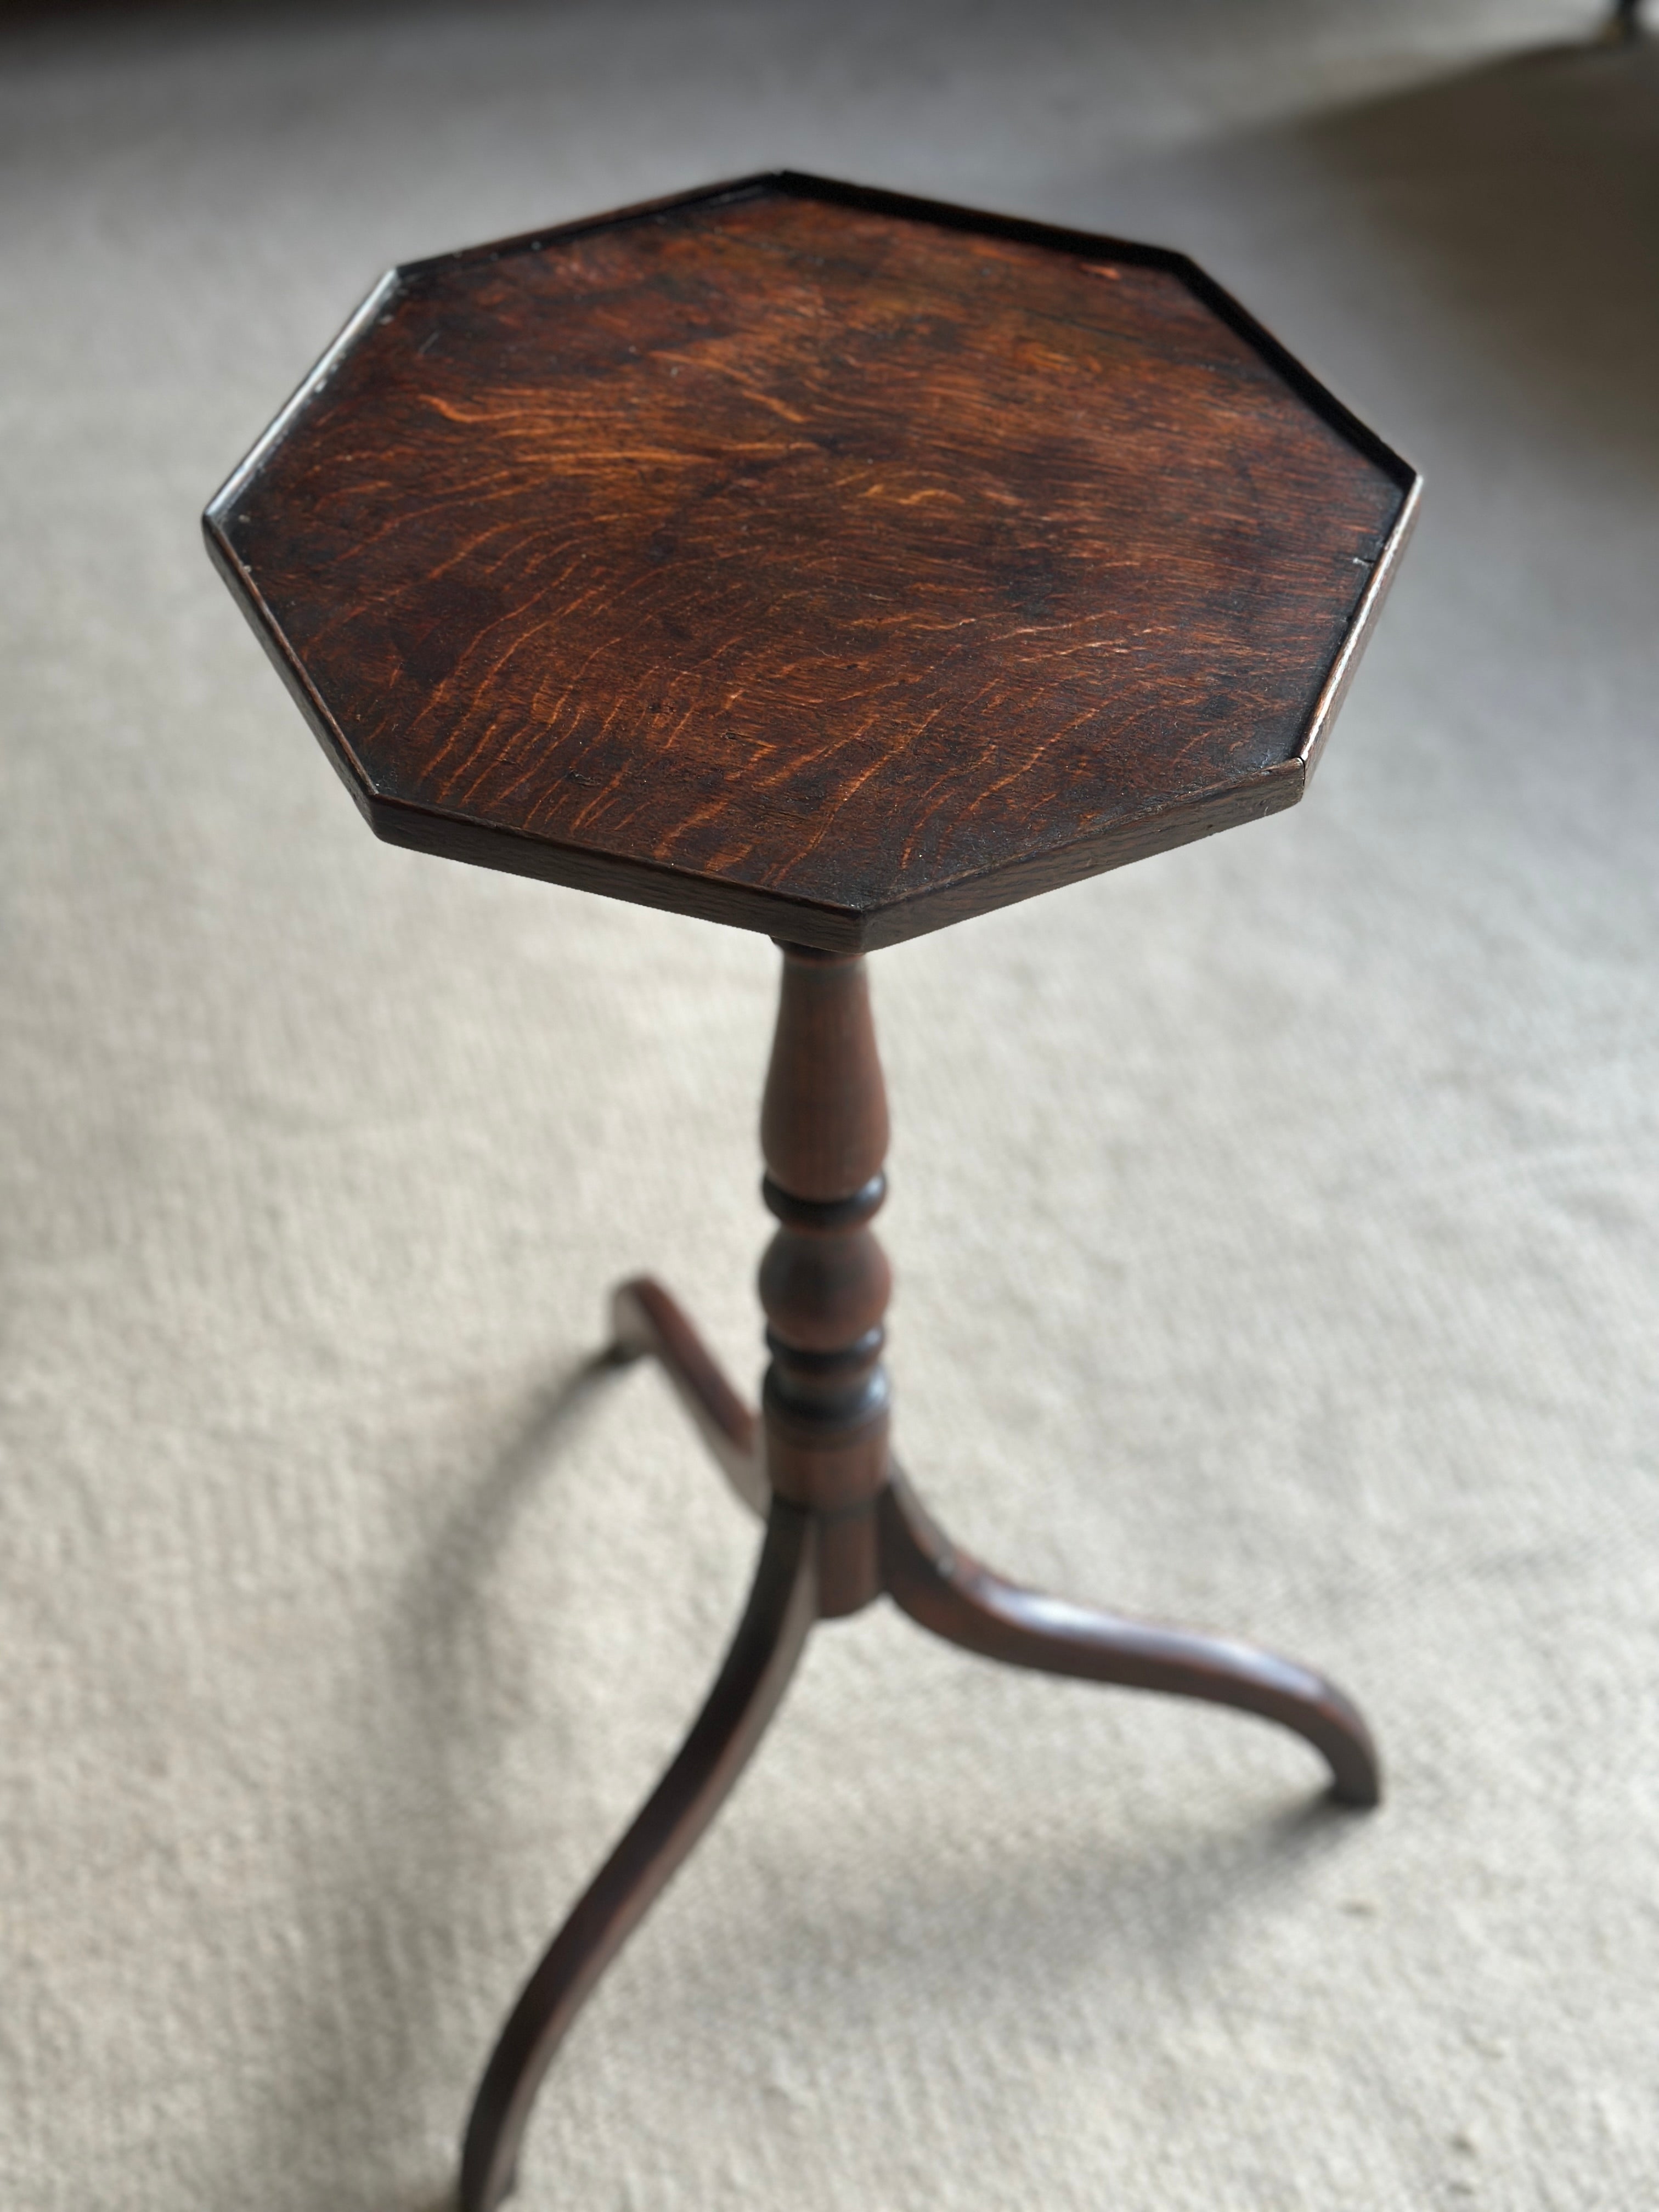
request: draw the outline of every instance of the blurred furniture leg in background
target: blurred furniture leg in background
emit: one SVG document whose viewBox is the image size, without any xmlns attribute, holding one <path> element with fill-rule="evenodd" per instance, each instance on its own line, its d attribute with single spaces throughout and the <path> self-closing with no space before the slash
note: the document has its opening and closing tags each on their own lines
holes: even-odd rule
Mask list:
<svg viewBox="0 0 1659 2212">
<path fill-rule="evenodd" d="M 1613 8 L 1604 26 L 1602 35 L 1607 43 L 1627 44 L 1638 40 L 1643 34 L 1641 15 L 1641 0 L 1614 0 Z"/>
</svg>

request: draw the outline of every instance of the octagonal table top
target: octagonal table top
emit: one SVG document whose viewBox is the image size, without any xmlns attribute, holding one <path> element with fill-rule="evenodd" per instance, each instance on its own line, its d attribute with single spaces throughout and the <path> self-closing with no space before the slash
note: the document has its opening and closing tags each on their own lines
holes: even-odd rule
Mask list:
<svg viewBox="0 0 1659 2212">
<path fill-rule="evenodd" d="M 1300 795 L 1408 529 L 1417 477 L 1184 256 L 782 173 L 406 266 L 390 273 L 206 512 L 209 546 L 374 829 L 392 842 L 845 951 L 886 945 L 1292 804 Z"/>
</svg>

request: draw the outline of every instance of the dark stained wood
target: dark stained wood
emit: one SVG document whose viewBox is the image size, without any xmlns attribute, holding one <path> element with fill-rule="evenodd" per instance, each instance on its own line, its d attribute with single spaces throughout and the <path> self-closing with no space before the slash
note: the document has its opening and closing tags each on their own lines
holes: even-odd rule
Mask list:
<svg viewBox="0 0 1659 2212">
<path fill-rule="evenodd" d="M 775 1492 L 836 1519 L 822 1565 L 820 1607 L 834 1615 L 855 1611 L 878 1594 L 878 1541 L 870 1508 L 886 1480 L 889 1386 L 881 1358 L 891 1270 L 868 1222 L 884 1200 L 888 1117 L 863 960 L 785 945 L 780 1008 L 763 1106 L 763 1193 L 780 1224 L 763 1261 L 758 1282 L 772 1357 L 762 1393 L 766 1473 Z"/>
<path fill-rule="evenodd" d="M 782 989 L 763 1116 L 766 1202 L 781 1225 L 761 1271 L 773 1358 L 758 1424 L 674 1300 L 648 1278 L 626 1282 L 614 1296 L 614 1357 L 657 1357 L 738 1494 L 768 1518 L 768 1534 L 750 1607 L 709 1699 L 676 1760 L 526 1985 L 486 2071 L 466 2132 L 461 2176 L 460 2212 L 493 2212 L 507 2190 L 534 2097 L 560 2041 L 601 1973 L 717 1810 L 781 1698 L 814 1620 L 855 1613 L 884 1591 L 916 1622 L 948 1640 L 1001 1662 L 1214 1702 L 1253 1712 L 1300 1734 L 1327 1759 L 1338 1799 L 1360 1808 L 1379 1802 L 1380 1771 L 1365 1721 L 1340 1690 L 1305 1668 L 1236 1641 L 1139 1623 L 1015 1587 L 958 1550 L 926 1514 L 888 1452 L 888 1384 L 879 1364 L 888 1271 L 866 1225 L 884 1197 L 885 1103 L 863 962 L 785 945 Z"/>
<path fill-rule="evenodd" d="M 758 1419 L 732 1387 L 678 1303 L 654 1279 L 642 1276 L 623 1283 L 612 1295 L 612 1357 L 621 1361 L 654 1355 L 742 1501 L 764 1516 L 772 1495 L 763 1468 Z"/>
<path fill-rule="evenodd" d="M 781 174 L 395 271 L 207 514 L 209 544 L 377 832 L 394 842 L 847 951 L 895 941 L 1296 801 L 1409 520 L 1416 478 L 1200 271 L 1178 254 Z"/>
<path fill-rule="evenodd" d="M 741 1772 L 789 1683 L 816 1613 L 817 1529 L 811 1516 L 780 1500 L 772 1508 L 750 1603 L 710 1695 L 681 1750 L 632 1825 L 564 1924 L 523 1991 L 486 2069 L 467 2130 L 460 2173 L 460 2212 L 490 2212 L 512 2189 L 520 2142 L 539 2084 L 564 2034 L 604 1971 L 709 1824 Z"/>
<path fill-rule="evenodd" d="M 1324 1756 L 1332 1774 L 1332 1796 L 1355 1808 L 1374 1808 L 1381 1799 L 1381 1771 L 1369 1729 L 1352 1701 L 1327 1680 L 1300 1664 L 1236 1640 L 1135 1620 L 1021 1588 L 1003 1579 L 964 1553 L 938 1528 L 896 1468 L 880 1505 L 884 1586 L 904 1612 L 938 1636 L 993 1660 L 1041 1671 L 1200 1699 L 1255 1713 L 1300 1735 Z"/>
<path fill-rule="evenodd" d="M 785 1202 L 781 1218 L 791 1218 L 790 1199 L 813 1206 L 857 1205 L 882 1170 L 890 1136 L 885 1093 L 871 1012 L 866 972 L 860 960 L 823 957 L 808 949 L 786 946 L 778 1014 L 762 1105 L 761 1142 L 772 1183 Z"/>
</svg>

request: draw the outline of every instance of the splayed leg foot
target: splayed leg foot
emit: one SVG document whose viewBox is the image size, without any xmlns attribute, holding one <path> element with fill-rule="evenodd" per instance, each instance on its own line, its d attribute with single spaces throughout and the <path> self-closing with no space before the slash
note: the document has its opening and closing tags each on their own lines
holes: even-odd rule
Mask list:
<svg viewBox="0 0 1659 2212">
<path fill-rule="evenodd" d="M 486 2069 L 470 2120 L 462 2155 L 459 2212 L 492 2212 L 512 2188 L 520 2144 L 536 2093 L 562 2039 L 602 1973 L 713 1819 L 740 1774 L 784 1692 L 817 1612 L 817 1534 L 810 1516 L 782 1502 L 773 1507 L 750 1602 L 717 1680 L 682 1749 L 559 1933 L 521 1994 Z"/>
<path fill-rule="evenodd" d="M 1258 1714 L 1297 1733 L 1323 1755 L 1332 1772 L 1334 1796 L 1349 1805 L 1370 1808 L 1381 1801 L 1380 1768 L 1366 1723 L 1343 1692 L 1302 1665 L 1231 1639 L 1135 1621 L 1027 1590 L 1001 1578 L 951 1544 L 896 1472 L 880 1506 L 883 1577 L 887 1591 L 910 1618 L 945 1639 L 993 1659 L 1051 1673 L 1203 1699 Z"/>
</svg>

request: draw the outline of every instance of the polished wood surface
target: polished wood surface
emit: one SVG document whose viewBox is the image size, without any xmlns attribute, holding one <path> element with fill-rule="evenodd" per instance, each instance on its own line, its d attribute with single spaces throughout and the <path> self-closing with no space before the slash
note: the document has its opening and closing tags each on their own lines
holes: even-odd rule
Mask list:
<svg viewBox="0 0 1659 2212">
<path fill-rule="evenodd" d="M 539 2084 L 563 2036 L 599 1978 L 724 1802 L 784 1692 L 816 1614 L 817 1529 L 811 1516 L 781 1500 L 773 1504 L 750 1601 L 720 1673 L 679 1754 L 556 1937 L 518 2000 L 489 2063 L 471 2113 L 463 2148 L 460 2182 L 461 2212 L 489 2212 L 513 2187 L 520 2142 Z"/>
<path fill-rule="evenodd" d="M 1237 1638 L 1145 1621 L 1025 1588 L 1006 1580 L 960 1547 L 939 1528 L 890 1454 L 883 1491 L 873 1502 L 879 1589 L 914 1620 L 945 1640 L 999 1662 L 1164 1694 L 1192 1698 L 1254 1713 L 1303 1737 L 1327 1761 L 1335 1801 L 1364 1809 L 1382 1802 L 1382 1768 L 1369 1728 L 1352 1700 L 1324 1676 L 1300 1663 Z M 660 1322 L 649 1348 L 663 1364 L 680 1396 L 696 1411 L 711 1393 L 731 1412 L 729 1429 L 718 1439 L 699 1412 L 699 1424 L 723 1467 L 732 1441 L 752 1444 L 755 1419 L 723 1376 L 693 1324 L 669 1292 L 647 1278 L 626 1285 L 617 1298 L 646 1301 Z M 733 1483 L 754 1510 L 764 1516 L 770 1494 L 762 1474 L 760 1492 Z"/>
<path fill-rule="evenodd" d="M 638 1278 L 616 1293 L 614 1358 L 658 1359 L 737 1492 L 768 1523 L 749 1611 L 686 1743 L 526 1985 L 480 2086 L 462 2157 L 462 2212 L 491 2212 L 508 2189 L 537 2086 L 584 1997 L 723 1802 L 778 1703 L 814 1620 L 854 1613 L 885 1593 L 921 1626 L 990 1659 L 1242 1707 L 1296 1731 L 1326 1758 L 1342 1802 L 1375 1803 L 1378 1769 L 1363 1719 L 1322 1676 L 1231 1640 L 1141 1624 L 1017 1588 L 959 1551 L 921 1507 L 891 1458 L 883 1330 L 891 1275 L 870 1224 L 884 1199 L 887 1114 L 862 952 L 1290 805 L 1301 794 L 1412 522 L 1416 477 L 1195 266 L 1177 254 L 781 173 L 408 267 L 388 276 L 207 513 L 209 547 L 372 825 L 392 842 L 772 933 L 783 947 L 783 987 L 763 1113 L 763 1197 L 778 1225 L 759 1273 L 771 1358 L 757 1418 L 665 1291 Z"/>
<path fill-rule="evenodd" d="M 1381 1771 L 1368 1727 L 1351 1699 L 1322 1676 L 1297 1662 L 1234 1639 L 1129 1619 L 1012 1584 L 963 1551 L 941 1531 L 896 1468 L 881 1504 L 883 1586 L 908 1615 L 942 1638 L 1002 1663 L 1210 1702 L 1254 1713 L 1300 1735 L 1324 1757 L 1331 1771 L 1333 1797 L 1356 1808 L 1374 1808 L 1381 1799 Z"/>
<path fill-rule="evenodd" d="M 1241 1709 L 1298 1735 L 1326 1760 L 1336 1802 L 1363 1809 L 1380 1802 L 1381 1771 L 1365 1720 L 1341 1690 L 1307 1667 L 1233 1638 L 1140 1621 L 1014 1585 L 962 1550 L 928 1515 L 890 1453 L 888 1382 L 880 1360 L 890 1273 L 867 1224 L 884 1199 L 887 1112 L 864 962 L 785 945 L 779 1013 L 763 1106 L 765 1201 L 780 1224 L 760 1270 L 770 1358 L 758 1422 L 671 1294 L 647 1277 L 622 1285 L 613 1299 L 614 1358 L 656 1358 L 738 1494 L 767 1521 L 767 1539 L 750 1604 L 724 1669 L 685 1746 L 532 1976 L 490 2060 L 466 2131 L 460 2212 L 492 2212 L 507 2192 L 535 2095 L 559 2043 L 599 1976 L 715 1813 L 774 1711 L 813 1621 L 855 1613 L 884 1594 L 930 1632 L 991 1661 Z"/>
<path fill-rule="evenodd" d="M 470 2118 L 463 2153 L 459 2212 L 493 2212 L 512 2188 L 518 2150 L 542 2081 L 574 2017 L 610 1963 L 718 1810 L 775 1710 L 814 1620 L 853 1612 L 884 1592 L 923 1628 L 981 1656 L 1003 1663 L 1210 1702 L 1251 1712 L 1299 1735 L 1325 1758 L 1336 1802 L 1363 1809 L 1380 1802 L 1382 1775 L 1367 1723 L 1346 1694 L 1313 1670 L 1241 1641 L 1141 1622 L 1019 1587 L 994 1574 L 944 1534 L 890 1457 L 881 1492 L 839 1511 L 808 1510 L 733 1477 L 733 1486 L 769 1525 L 754 1593 L 725 1667 L 683 1750 L 554 1941 L 525 1989 L 493 2053 Z M 636 1278 L 616 1294 L 620 1353 L 628 1359 L 648 1352 L 660 1362 L 724 1470 L 754 1445 L 757 1425 L 676 1300 L 654 1280 Z M 836 1559 L 874 1560 L 873 1576 L 850 1575 Z"/>
<path fill-rule="evenodd" d="M 378 833 L 397 842 L 842 951 L 891 942 L 1295 802 L 1405 532 L 1416 478 L 1190 261 L 1164 251 L 779 174 L 396 271 L 207 514 L 209 545 Z"/>
<path fill-rule="evenodd" d="M 888 1116 L 864 960 L 785 945 L 779 1013 L 763 1103 L 763 1198 L 780 1224 L 762 1261 L 758 1286 L 771 1356 L 762 1393 L 765 1472 L 773 1492 L 821 1515 L 820 1609 L 827 1617 L 858 1611 L 879 1590 L 878 1529 L 869 1509 L 887 1480 L 889 1383 L 881 1358 L 891 1269 L 868 1223 L 884 1201 Z"/>
</svg>

